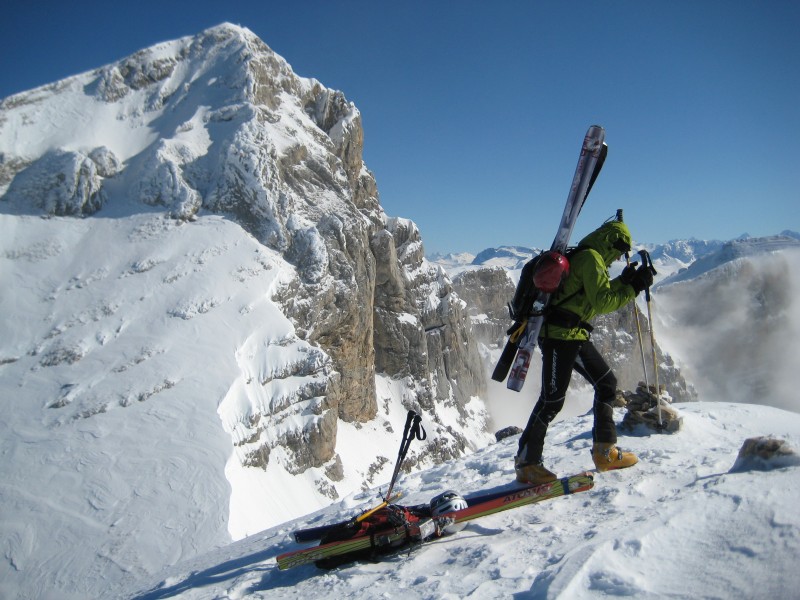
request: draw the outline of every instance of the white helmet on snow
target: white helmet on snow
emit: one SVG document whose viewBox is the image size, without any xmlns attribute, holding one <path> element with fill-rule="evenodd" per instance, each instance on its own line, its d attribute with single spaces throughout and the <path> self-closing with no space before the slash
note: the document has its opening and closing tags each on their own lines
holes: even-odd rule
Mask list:
<svg viewBox="0 0 800 600">
<path fill-rule="evenodd" d="M 455 524 L 452 517 L 440 517 L 440 515 L 445 515 L 468 507 L 466 500 L 455 491 L 449 490 L 434 497 L 430 502 L 431 515 L 440 525 L 442 532 L 448 534 L 452 534 L 462 530 L 466 527 L 466 523 Z"/>
</svg>

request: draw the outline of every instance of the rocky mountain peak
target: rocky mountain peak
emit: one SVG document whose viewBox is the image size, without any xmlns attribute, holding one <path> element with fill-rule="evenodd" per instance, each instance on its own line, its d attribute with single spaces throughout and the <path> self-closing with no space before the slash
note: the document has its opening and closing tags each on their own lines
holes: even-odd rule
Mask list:
<svg viewBox="0 0 800 600">
<path fill-rule="evenodd" d="M 236 363 L 222 404 L 235 407 L 236 417 L 225 419 L 242 469 L 260 469 L 267 481 L 280 481 L 283 472 L 303 477 L 319 497 L 330 499 L 349 492 L 391 468 L 386 457 L 364 465 L 342 464 L 338 446 L 341 423 L 359 426 L 396 417 L 399 407 L 423 409 L 435 436 L 412 462 L 438 461 L 482 444 L 486 417 L 478 400 L 483 385 L 469 322 L 446 274 L 426 261 L 419 231 L 411 221 L 387 217 L 380 205 L 376 180 L 363 161 L 364 134 L 359 110 L 341 92 L 295 74 L 288 63 L 249 30 L 226 23 L 192 36 L 158 44 L 104 67 L 4 99 L 0 105 L 0 212 L 18 216 L 127 218 L 152 213 L 189 227 L 211 215 L 226 215 L 263 248 L 274 254 L 284 276 L 272 278 L 263 293 L 294 326 L 290 333 L 268 323 L 237 341 Z M 375 384 L 379 378 L 398 382 L 380 394 Z"/>
</svg>

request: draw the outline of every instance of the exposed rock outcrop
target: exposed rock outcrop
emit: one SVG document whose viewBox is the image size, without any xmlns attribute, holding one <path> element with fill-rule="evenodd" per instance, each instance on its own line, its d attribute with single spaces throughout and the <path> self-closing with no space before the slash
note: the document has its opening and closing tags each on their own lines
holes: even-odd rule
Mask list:
<svg viewBox="0 0 800 600">
<path fill-rule="evenodd" d="M 9 167 L 16 166 L 18 173 L 13 179 L 9 177 L 10 184 L 5 198 L 17 211 L 33 208 L 48 216 L 89 216 L 101 209 L 108 199 L 103 186 L 104 179 L 115 175 L 120 167 L 118 159 L 106 147 L 98 147 L 86 154 L 76 151 L 55 150 L 47 152 L 30 163 L 20 160 L 12 161 Z"/>
<path fill-rule="evenodd" d="M 770 437 L 761 436 L 747 439 L 741 447 L 735 462 L 730 471 L 731 473 L 751 471 L 765 471 L 775 469 L 800 466 L 800 456 L 790 445 L 786 440 Z"/>
<path fill-rule="evenodd" d="M 470 316 L 475 337 L 477 341 L 488 346 L 495 346 L 505 342 L 505 334 L 510 325 L 507 303 L 511 300 L 514 294 L 515 286 L 505 269 L 498 267 L 465 271 L 454 278 L 454 288 L 467 305 L 467 310 Z"/>
<path fill-rule="evenodd" d="M 616 312 L 596 317 L 593 323 L 595 330 L 592 334 L 592 341 L 614 370 L 620 389 L 636 390 L 643 375 L 644 369 L 636 322 L 636 316 L 633 303 Z M 687 383 L 671 356 L 664 353 L 656 342 L 656 362 L 658 366 L 658 380 L 674 402 L 697 401 L 697 395 L 693 387 Z M 644 347 L 644 360 L 651 385 L 655 383 L 652 350 L 650 343 L 649 324 L 646 316 L 640 311 L 638 316 Z"/>
</svg>

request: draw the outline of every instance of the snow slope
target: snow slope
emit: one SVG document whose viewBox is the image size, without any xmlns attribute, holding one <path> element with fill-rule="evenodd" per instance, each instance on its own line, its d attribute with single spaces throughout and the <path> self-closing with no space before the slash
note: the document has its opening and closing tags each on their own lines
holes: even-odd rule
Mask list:
<svg viewBox="0 0 800 600">
<path fill-rule="evenodd" d="M 3 456 L 0 502 L 3 508 L 0 524 L 4 561 L 0 561 L 0 597 L 99 598 L 98 590 L 122 577 L 151 572 L 171 562 L 229 541 L 227 526 L 231 489 L 224 472 L 234 451 L 217 411 L 239 369 L 234 356 L 249 333 L 268 321 L 291 342 L 291 325 L 265 295 L 282 276 L 282 263 L 230 221 L 214 216 L 183 227 L 159 213 L 145 213 L 120 219 L 53 219 L 0 215 L 0 267 L 4 284 L 0 293 L 0 308 L 7 317 L 0 325 L 0 411 L 0 446 Z M 250 326 L 233 330 L 227 324 L 240 318 Z"/>
<path fill-rule="evenodd" d="M 205 599 L 346 597 L 351 598 L 600 598 L 604 597 L 745 599 L 792 596 L 800 584 L 800 515 L 795 507 L 800 488 L 800 460 L 796 454 L 781 462 L 755 462 L 732 470 L 744 439 L 767 434 L 786 440 L 795 449 L 800 448 L 800 415 L 769 407 L 723 403 L 695 403 L 679 407 L 685 421 L 682 431 L 673 435 L 638 433 L 621 437 L 621 445 L 637 452 L 642 462 L 632 469 L 596 475 L 595 488 L 588 492 L 490 516 L 471 523 L 464 531 L 374 564 L 361 563 L 326 572 L 310 565 L 283 572 L 275 568 L 276 555 L 298 547 L 289 537 L 293 529 L 333 522 L 375 502 L 377 491 L 355 495 L 313 516 L 282 525 L 167 570 L 122 593 L 120 597 L 153 600 L 157 598 Z M 448 487 L 466 494 L 507 484 L 512 478 L 516 438 L 511 438 L 449 463 L 401 479 L 407 504 L 423 502 Z M 553 425 L 547 444 L 547 463 L 563 476 L 590 467 L 590 416 L 582 416 Z"/>
<path fill-rule="evenodd" d="M 324 353 L 296 337 L 294 328 L 271 298 L 276 285 L 295 276 L 291 266 L 224 216 L 206 215 L 186 224 L 139 206 L 139 211 L 110 218 L 48 218 L 0 214 L 0 336 L 0 507 L 0 598 L 102 598 L 105 590 L 274 525 L 329 505 L 331 498 L 314 490 L 324 468 L 314 468 L 292 476 L 279 460 L 271 460 L 266 470 L 244 468 L 237 454 L 238 399 L 242 388 L 302 357 L 326 361 Z M 336 447 L 343 460 L 342 496 L 359 491 L 365 478 L 377 485 L 389 480 L 405 418 L 404 400 L 412 393 L 403 382 L 377 377 L 380 418 L 364 425 L 341 424 Z M 275 378 L 283 394 L 308 383 L 308 376 Z M 433 436 L 439 427 L 425 420 L 424 425 Z"/>
</svg>

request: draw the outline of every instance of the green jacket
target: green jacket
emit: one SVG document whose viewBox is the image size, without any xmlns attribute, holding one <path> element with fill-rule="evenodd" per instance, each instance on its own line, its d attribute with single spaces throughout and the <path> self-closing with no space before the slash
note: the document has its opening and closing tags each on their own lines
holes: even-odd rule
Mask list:
<svg viewBox="0 0 800 600">
<path fill-rule="evenodd" d="M 635 298 L 636 294 L 632 286 L 623 283 L 617 278 L 611 280 L 607 268 L 624 253 L 613 245 L 619 240 L 630 249 L 632 239 L 630 232 L 624 223 L 613 221 L 603 225 L 580 241 L 579 245 L 580 251 L 574 253 L 570 258 L 570 273 L 561 291 L 552 298 L 550 305 L 569 311 L 578 317 L 580 321 L 588 322 L 597 315 L 612 312 L 622 307 Z M 589 331 L 580 325 L 570 328 L 550 323 L 546 320 L 542 330 L 542 337 L 553 339 L 576 340 L 589 340 Z"/>
</svg>

